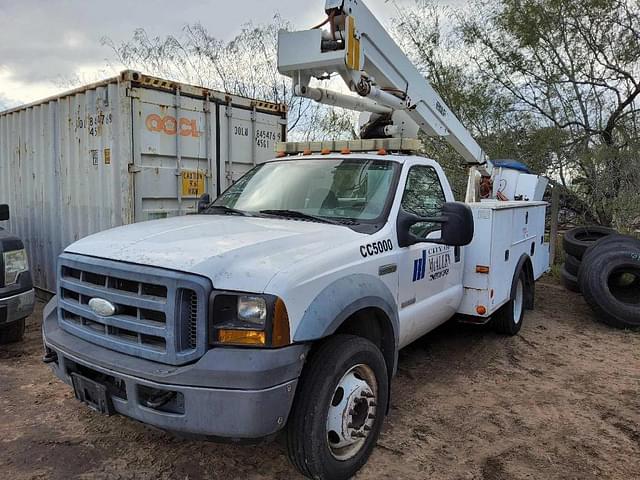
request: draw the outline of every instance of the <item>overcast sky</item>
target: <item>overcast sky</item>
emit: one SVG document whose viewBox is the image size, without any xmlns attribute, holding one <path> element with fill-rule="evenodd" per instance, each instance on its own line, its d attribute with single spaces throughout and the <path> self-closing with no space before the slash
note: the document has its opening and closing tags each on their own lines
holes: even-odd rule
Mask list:
<svg viewBox="0 0 640 480">
<path fill-rule="evenodd" d="M 106 36 L 117 42 L 130 39 L 135 28 L 143 27 L 151 35 L 177 34 L 185 24 L 200 22 L 217 38 L 228 40 L 238 33 L 241 25 L 246 22 L 267 23 L 277 12 L 300 28 L 307 28 L 323 18 L 324 0 L 186 0 L 180 1 L 170 0 L 0 0 L 0 109 L 36 100 L 60 92 L 63 81 L 76 77 L 94 81 L 98 75 L 108 76 L 115 72 L 107 66 L 112 57 L 110 48 L 101 45 L 101 39 Z M 386 0 L 366 0 L 369 7 L 385 24 L 394 16 L 394 7 Z M 398 5 L 407 5 L 414 0 L 397 0 Z M 462 0 L 441 0 L 442 3 L 457 3 Z"/>
</svg>

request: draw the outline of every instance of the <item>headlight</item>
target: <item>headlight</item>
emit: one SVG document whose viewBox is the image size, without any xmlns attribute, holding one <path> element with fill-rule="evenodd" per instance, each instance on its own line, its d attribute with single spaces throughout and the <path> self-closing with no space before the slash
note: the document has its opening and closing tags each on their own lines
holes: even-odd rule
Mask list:
<svg viewBox="0 0 640 480">
<path fill-rule="evenodd" d="M 264 328 L 267 317 L 267 307 L 265 299 L 261 297 L 251 296 L 239 296 L 237 303 L 237 316 L 238 320 L 252 324 L 258 327 Z"/>
<path fill-rule="evenodd" d="M 290 344 L 289 318 L 283 301 L 278 297 L 270 295 L 218 294 L 213 298 L 209 331 L 210 345 L 232 345 L 270 347 L 280 347 Z"/>
<path fill-rule="evenodd" d="M 4 266 L 5 272 L 5 285 L 7 286 L 16 283 L 19 274 L 29 270 L 27 255 L 25 249 L 20 250 L 16 250 L 3 253 Z"/>
</svg>

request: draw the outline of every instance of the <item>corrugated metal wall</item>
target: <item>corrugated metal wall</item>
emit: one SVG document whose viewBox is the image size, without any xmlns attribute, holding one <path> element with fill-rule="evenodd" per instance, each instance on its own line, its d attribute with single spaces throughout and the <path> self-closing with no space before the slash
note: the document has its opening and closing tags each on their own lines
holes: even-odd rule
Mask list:
<svg viewBox="0 0 640 480">
<path fill-rule="evenodd" d="M 0 116 L 0 203 L 9 203 L 12 215 L 7 229 L 22 237 L 28 250 L 35 283 L 40 288 L 51 291 L 55 289 L 55 259 L 67 245 L 92 233 L 133 221 L 132 187 L 127 169 L 131 148 L 129 99 L 120 94 L 118 83 L 110 83 L 99 87 Z"/>
<path fill-rule="evenodd" d="M 199 194 L 206 190 L 214 197 L 256 164 L 273 158 L 275 143 L 283 138 L 286 127 L 286 112 L 282 106 L 220 93 L 127 71 L 118 77 L 73 91 L 51 99 L 0 114 L 0 203 L 10 204 L 11 219 L 5 227 L 23 239 L 29 254 L 36 287 L 55 292 L 56 257 L 71 243 L 90 234 L 132 222 L 194 212 Z"/>
</svg>

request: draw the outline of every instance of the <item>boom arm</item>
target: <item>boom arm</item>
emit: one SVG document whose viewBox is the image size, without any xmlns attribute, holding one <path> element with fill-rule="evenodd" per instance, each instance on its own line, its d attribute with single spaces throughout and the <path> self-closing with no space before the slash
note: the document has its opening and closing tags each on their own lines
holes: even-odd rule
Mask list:
<svg viewBox="0 0 640 480">
<path fill-rule="evenodd" d="M 441 98 L 407 57 L 361 0 L 326 0 L 326 10 L 330 30 L 315 29 L 298 32 L 279 32 L 278 66 L 280 73 L 292 77 L 296 94 L 321 102 L 371 114 L 371 120 L 379 126 L 374 131 L 387 136 L 406 136 L 420 128 L 426 135 L 443 137 L 469 164 L 477 166 L 490 175 L 491 167 L 486 154 Z M 357 93 L 360 97 L 309 87 L 310 78 L 325 79 L 335 73 L 339 74 L 352 91 Z"/>
</svg>

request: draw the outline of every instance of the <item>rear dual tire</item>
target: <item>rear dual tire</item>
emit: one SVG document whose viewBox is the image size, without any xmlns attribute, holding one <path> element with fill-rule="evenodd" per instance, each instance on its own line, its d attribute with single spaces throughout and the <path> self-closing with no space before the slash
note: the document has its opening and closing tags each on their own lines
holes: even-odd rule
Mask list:
<svg viewBox="0 0 640 480">
<path fill-rule="evenodd" d="M 527 283 L 525 273 L 522 269 L 518 275 L 512 288 L 510 299 L 494 316 L 493 321 L 493 326 L 498 333 L 513 336 L 519 332 L 522 326 L 526 304 L 527 288 Z"/>
</svg>

